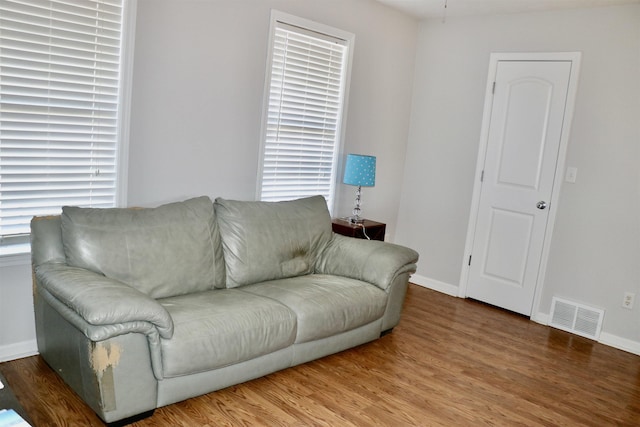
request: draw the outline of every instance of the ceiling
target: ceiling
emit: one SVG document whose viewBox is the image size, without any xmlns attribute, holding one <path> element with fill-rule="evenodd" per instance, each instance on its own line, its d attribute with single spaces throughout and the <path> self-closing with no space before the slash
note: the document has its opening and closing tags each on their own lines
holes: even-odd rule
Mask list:
<svg viewBox="0 0 640 427">
<path fill-rule="evenodd" d="M 434 18 L 442 19 L 446 17 L 507 14 L 566 9 L 586 8 L 627 4 L 640 4 L 640 0 L 376 0 L 382 3 L 421 19 Z M 445 10 L 445 1 L 447 6 Z"/>
</svg>

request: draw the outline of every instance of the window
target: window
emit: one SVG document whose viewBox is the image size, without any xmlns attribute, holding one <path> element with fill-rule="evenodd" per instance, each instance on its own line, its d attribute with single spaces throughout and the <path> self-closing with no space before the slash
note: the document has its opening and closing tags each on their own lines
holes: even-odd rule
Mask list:
<svg viewBox="0 0 640 427">
<path fill-rule="evenodd" d="M 0 0 L 0 253 L 12 253 L 6 249 L 28 241 L 30 219 L 35 215 L 59 214 L 62 205 L 109 207 L 118 206 L 119 154 L 121 137 L 120 126 L 122 119 L 121 98 L 122 94 L 121 75 L 124 9 L 126 0 L 93 0 L 75 1 L 53 0 Z"/>
<path fill-rule="evenodd" d="M 277 201 L 321 194 L 326 198 L 331 210 L 336 182 L 337 160 L 341 144 L 348 76 L 353 35 L 302 19 L 274 12 L 272 19 L 272 41 L 265 99 L 266 103 L 263 124 L 262 166 L 258 188 L 260 201 Z"/>
</svg>

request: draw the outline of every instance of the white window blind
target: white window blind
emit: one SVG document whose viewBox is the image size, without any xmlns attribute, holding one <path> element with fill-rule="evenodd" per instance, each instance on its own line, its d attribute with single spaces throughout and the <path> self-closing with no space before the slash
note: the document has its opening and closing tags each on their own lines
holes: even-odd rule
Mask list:
<svg viewBox="0 0 640 427">
<path fill-rule="evenodd" d="M 116 203 L 117 164 L 121 42 L 123 14 L 123 0 L 0 0 L 0 243 L 9 244 L 28 234 L 30 220 L 35 215 L 59 214 L 62 205 L 113 207 Z"/>
<path fill-rule="evenodd" d="M 260 199 L 266 201 L 277 201 L 322 194 L 331 205 L 335 185 L 336 161 L 339 149 L 349 43 L 342 39 L 277 22 L 273 39 L 272 58 L 268 96 L 268 110 L 266 114 Z"/>
</svg>

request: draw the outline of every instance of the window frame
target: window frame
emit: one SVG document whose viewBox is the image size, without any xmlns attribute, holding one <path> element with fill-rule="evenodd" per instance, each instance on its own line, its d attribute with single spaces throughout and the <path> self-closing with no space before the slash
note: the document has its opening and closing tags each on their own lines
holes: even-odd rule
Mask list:
<svg viewBox="0 0 640 427">
<path fill-rule="evenodd" d="M 116 175 L 114 180 L 115 190 L 115 207 L 127 206 L 128 160 L 130 123 L 133 71 L 134 49 L 137 7 L 137 0 L 122 0 L 122 18 L 120 68 L 120 84 L 118 90 L 119 101 L 117 118 L 115 159 L 116 163 Z M 23 241 L 0 243 L 0 268 L 4 267 L 28 264 L 30 260 L 30 243 Z"/>
<path fill-rule="evenodd" d="M 257 172 L 256 193 L 256 200 L 261 200 L 264 169 L 270 94 L 270 86 L 272 75 L 275 39 L 275 31 L 279 23 L 292 27 L 297 27 L 301 29 L 301 33 L 317 33 L 322 36 L 343 40 L 346 46 L 346 62 L 344 72 L 344 85 L 338 121 L 338 128 L 333 156 L 330 184 L 330 190 L 327 202 L 330 213 L 334 213 L 336 197 L 336 191 L 339 180 L 338 173 L 342 166 L 341 162 L 346 132 L 347 115 L 355 40 L 355 34 L 303 18 L 278 11 L 271 10 L 270 25 L 265 77 L 259 155 Z"/>
</svg>

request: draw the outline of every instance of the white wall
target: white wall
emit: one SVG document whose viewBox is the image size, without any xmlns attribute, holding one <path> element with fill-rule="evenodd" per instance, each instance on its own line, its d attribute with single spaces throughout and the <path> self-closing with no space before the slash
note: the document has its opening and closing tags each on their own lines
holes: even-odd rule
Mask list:
<svg viewBox="0 0 640 427">
<path fill-rule="evenodd" d="M 409 124 L 415 52 L 418 24 L 416 20 L 370 0 L 139 0 L 137 13 L 128 181 L 130 205 L 149 206 L 197 195 L 254 200 L 260 138 L 261 115 L 270 15 L 272 8 L 354 33 L 356 37 L 347 124 L 345 153 L 354 152 L 378 156 L 377 187 L 364 189 L 363 211 L 367 217 L 389 223 L 388 236 L 392 239 L 397 215 Z M 9 266 L 0 265 L 0 362 L 36 352 L 29 257 L 25 256 Z M 354 188 L 340 184 L 337 215 L 350 214 Z"/>
<path fill-rule="evenodd" d="M 29 256 L 14 256 L 0 260 L 0 362 L 34 354 L 36 350 L 35 337 L 35 323 L 34 318 L 31 279 L 31 270 L 29 262 Z"/>
<path fill-rule="evenodd" d="M 375 155 L 378 159 L 376 187 L 363 190 L 363 210 L 366 217 L 389 223 L 388 235 L 392 238 L 399 201 L 410 113 L 415 51 L 418 21 L 370 0 L 335 0 L 319 2 L 315 0 L 217 0 L 199 1 L 177 0 L 139 0 L 134 71 L 129 183 L 129 204 L 154 205 L 165 201 L 203 194 L 249 200 L 255 199 L 270 13 L 272 8 L 356 34 L 344 151 Z M 339 184 L 336 215 L 350 214 L 355 188 Z"/>
<path fill-rule="evenodd" d="M 566 165 L 578 167 L 577 183 L 563 184 L 540 307 L 542 317 L 550 311 L 551 297 L 556 295 L 606 310 L 602 340 L 640 352 L 640 299 L 632 312 L 621 308 L 623 293 L 629 291 L 640 293 L 640 5 L 517 15 L 425 21 L 421 25 L 418 41 L 413 105 L 405 173 L 396 241 L 416 248 L 421 254 L 417 278 L 456 294 L 460 277 L 473 185 L 490 52 L 581 51 L 583 55 L 575 111 Z"/>
</svg>

